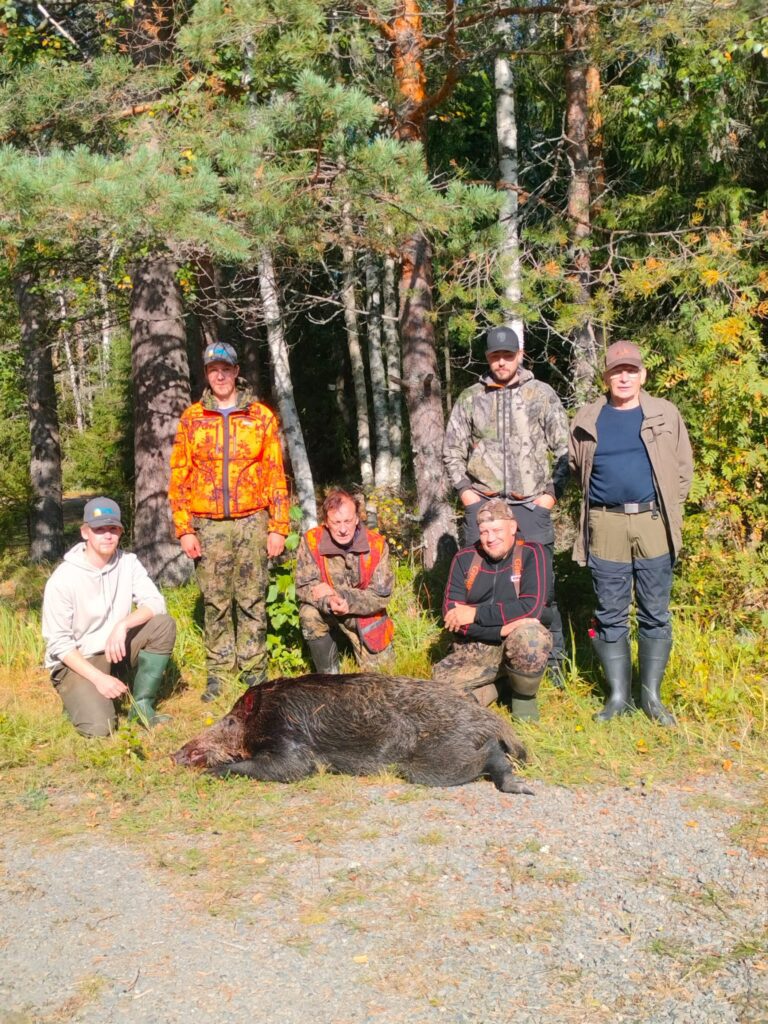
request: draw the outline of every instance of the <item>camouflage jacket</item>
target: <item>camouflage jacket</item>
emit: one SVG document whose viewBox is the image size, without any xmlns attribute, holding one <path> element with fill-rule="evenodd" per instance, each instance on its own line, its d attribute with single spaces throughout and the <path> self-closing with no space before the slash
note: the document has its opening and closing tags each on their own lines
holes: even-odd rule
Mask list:
<svg viewBox="0 0 768 1024">
<path fill-rule="evenodd" d="M 460 395 L 452 411 L 445 435 L 443 454 L 447 475 L 458 493 L 470 488 L 487 495 L 502 495 L 520 500 L 533 498 L 544 493 L 560 498 L 568 478 L 568 423 L 565 411 L 557 395 L 550 386 L 535 379 L 530 371 L 521 368 L 516 382 L 504 386 L 498 385 L 488 373 Z"/>
<path fill-rule="evenodd" d="M 194 532 L 193 517 L 216 519 L 240 518 L 266 508 L 269 514 L 269 531 L 287 535 L 289 531 L 289 499 L 276 418 L 269 408 L 255 400 L 249 389 L 241 389 L 239 380 L 236 408 L 225 417 L 217 408 L 210 391 L 206 390 L 201 400 L 185 410 L 180 419 L 171 455 L 171 470 L 169 497 L 177 537 Z"/>
<path fill-rule="evenodd" d="M 335 546 L 326 529 L 320 545 L 320 553 L 324 555 L 329 579 L 339 596 L 347 601 L 351 615 L 370 616 L 385 609 L 393 588 L 394 581 L 390 563 L 388 547 L 385 543 L 381 559 L 375 569 L 367 589 L 358 589 L 360 581 L 360 554 L 369 551 L 368 530 L 360 524 L 349 550 L 343 551 Z M 324 582 L 320 568 L 313 557 L 304 535 L 298 548 L 295 578 L 297 599 L 300 603 L 313 605 L 322 612 L 329 612 L 328 598 L 313 599 L 311 592 L 316 585 Z"/>
</svg>

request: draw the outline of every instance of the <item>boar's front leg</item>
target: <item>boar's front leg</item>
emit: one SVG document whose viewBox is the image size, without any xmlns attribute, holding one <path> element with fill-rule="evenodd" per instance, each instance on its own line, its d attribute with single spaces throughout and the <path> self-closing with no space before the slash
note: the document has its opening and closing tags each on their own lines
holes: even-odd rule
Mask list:
<svg viewBox="0 0 768 1024">
<path fill-rule="evenodd" d="M 235 776 L 242 776 L 262 781 L 292 782 L 309 776 L 316 771 L 316 763 L 309 749 L 304 745 L 291 742 L 286 742 L 275 748 L 257 751 L 248 759 L 212 766 L 208 769 L 209 773 L 220 777 Z"/>
</svg>

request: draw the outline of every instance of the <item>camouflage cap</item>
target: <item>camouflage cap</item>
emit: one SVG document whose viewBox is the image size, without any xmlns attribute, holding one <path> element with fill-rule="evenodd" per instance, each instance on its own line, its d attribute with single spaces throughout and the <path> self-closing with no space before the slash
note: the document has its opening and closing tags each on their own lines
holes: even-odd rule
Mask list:
<svg viewBox="0 0 768 1024">
<path fill-rule="evenodd" d="M 607 349 L 605 367 L 606 371 L 609 371 L 615 367 L 621 365 L 627 365 L 642 369 L 644 366 L 642 354 L 639 348 L 632 343 L 626 340 L 621 340 L 614 343 Z"/>
<path fill-rule="evenodd" d="M 230 344 L 221 342 L 209 344 L 205 349 L 203 357 L 204 367 L 214 362 L 222 362 L 234 366 L 238 366 L 238 358 L 236 350 Z"/>
<path fill-rule="evenodd" d="M 516 518 L 506 501 L 502 498 L 492 498 L 484 503 L 477 514 L 477 523 L 487 522 L 500 519 L 516 521 Z"/>
</svg>

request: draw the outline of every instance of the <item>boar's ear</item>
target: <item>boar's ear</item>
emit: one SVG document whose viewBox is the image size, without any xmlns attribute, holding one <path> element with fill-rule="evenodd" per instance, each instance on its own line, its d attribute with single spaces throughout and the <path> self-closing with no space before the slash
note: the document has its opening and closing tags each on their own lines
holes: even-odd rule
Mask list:
<svg viewBox="0 0 768 1024">
<path fill-rule="evenodd" d="M 246 718 L 258 712 L 261 702 L 261 686 L 253 686 L 248 688 L 242 696 L 237 701 L 232 708 L 230 714 L 240 718 Z"/>
</svg>

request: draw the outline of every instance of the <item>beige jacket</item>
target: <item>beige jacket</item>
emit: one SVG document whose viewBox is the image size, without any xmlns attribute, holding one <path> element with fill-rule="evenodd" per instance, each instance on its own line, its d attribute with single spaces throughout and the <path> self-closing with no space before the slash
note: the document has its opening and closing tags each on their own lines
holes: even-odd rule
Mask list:
<svg viewBox="0 0 768 1024">
<path fill-rule="evenodd" d="M 649 456 L 656 490 L 674 554 L 678 553 L 682 544 L 682 510 L 693 478 L 693 455 L 686 427 L 677 408 L 669 401 L 651 396 L 643 390 L 640 394 L 640 403 L 643 413 L 641 437 Z M 597 420 L 601 410 L 607 402 L 607 395 L 578 410 L 571 424 L 569 440 L 569 463 L 571 471 L 579 480 L 583 495 L 579 528 L 573 549 L 573 558 L 581 565 L 585 565 L 589 548 L 588 525 L 588 495 L 594 455 L 597 443 Z"/>
</svg>

